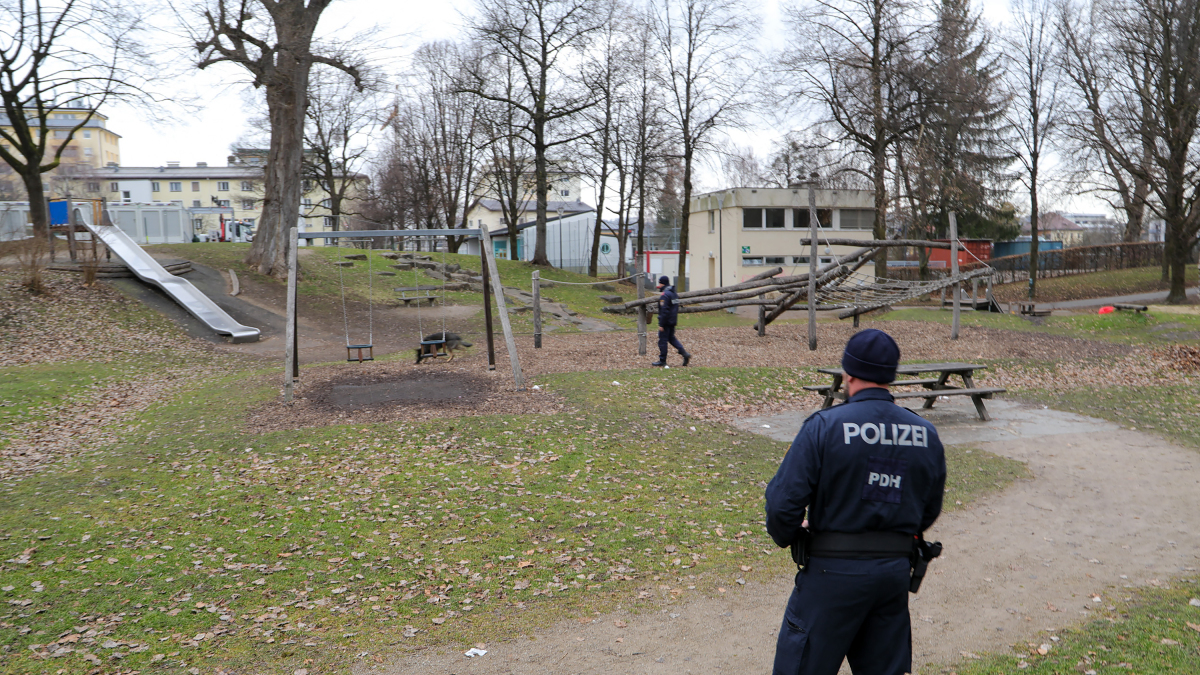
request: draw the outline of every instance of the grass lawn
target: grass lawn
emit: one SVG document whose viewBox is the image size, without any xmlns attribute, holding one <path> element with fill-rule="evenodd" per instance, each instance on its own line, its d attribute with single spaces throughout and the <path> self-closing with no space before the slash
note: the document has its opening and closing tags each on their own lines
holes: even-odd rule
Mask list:
<svg viewBox="0 0 1200 675">
<path fill-rule="evenodd" d="M 308 429 L 253 436 L 240 429 L 240 412 L 275 395 L 260 373 L 236 369 L 120 424 L 120 442 L 0 486 L 0 598 L 8 604 L 0 618 L 4 672 L 37 672 L 49 667 L 82 673 L 120 653 L 123 669 L 259 666 L 274 671 L 301 668 L 345 672 L 363 652 L 373 655 L 428 644 L 462 646 L 528 632 L 551 621 L 616 606 L 654 606 L 691 593 L 714 593 L 743 575 L 784 573 L 791 560 L 771 543 L 762 526 L 762 492 L 786 446 L 718 423 L 677 418 L 664 404 L 686 394 L 693 401 L 796 392 L 816 374 L 791 369 L 700 369 L 623 373 L 617 386 L 611 373 L 577 373 L 544 377 L 542 386 L 565 397 L 578 412 L 542 416 L 457 418 L 427 423 Z M 949 509 L 1025 474 L 1022 464 L 976 451 L 952 450 Z M 49 377 L 44 367 L 6 371 L 7 397 L 15 399 Z M 38 399 L 18 403 L 29 411 Z"/>
<path fill-rule="evenodd" d="M 1116 589 L 1102 597 L 1100 617 L 1080 627 L 1044 634 L 1035 642 L 1015 644 L 1010 652 L 983 655 L 976 659 L 965 660 L 951 668 L 926 668 L 924 673 L 954 673 L 958 675 L 1007 675 L 1014 673 L 1041 675 L 1138 673 L 1146 675 L 1195 674 L 1200 660 L 1200 599 L 1200 586 L 1195 578 L 1175 580 L 1164 588 Z"/>
<path fill-rule="evenodd" d="M 960 316 L 960 325 L 1006 330 L 1035 332 L 1136 345 L 1155 346 L 1200 340 L 1200 315 L 1150 312 L 1142 313 L 1122 311 L 1104 315 L 1088 313 L 1071 316 L 1046 317 L 1033 319 L 1012 314 L 1000 314 L 985 312 L 963 312 Z M 952 311 L 946 310 L 914 308 L 888 312 L 878 317 L 883 320 L 928 321 L 947 324 L 952 323 Z"/>
<path fill-rule="evenodd" d="M 1036 302 L 1054 302 L 1169 290 L 1169 282 L 1161 282 L 1161 267 L 1145 267 L 1075 275 L 1038 280 Z M 1015 302 L 1028 300 L 1027 281 L 999 285 L 994 288 L 993 295 L 1001 302 Z M 1189 287 L 1198 283 L 1197 267 L 1189 265 L 1186 270 L 1186 280 Z"/>
</svg>

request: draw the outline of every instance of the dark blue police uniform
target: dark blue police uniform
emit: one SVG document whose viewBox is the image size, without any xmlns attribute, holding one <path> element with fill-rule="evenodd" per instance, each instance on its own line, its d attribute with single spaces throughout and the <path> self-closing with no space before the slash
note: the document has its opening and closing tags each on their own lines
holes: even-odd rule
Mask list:
<svg viewBox="0 0 1200 675">
<path fill-rule="evenodd" d="M 677 292 L 673 286 L 669 285 L 667 277 L 663 276 L 659 280 L 659 284 L 664 286 L 659 301 L 658 320 L 659 330 L 658 335 L 659 361 L 651 365 L 661 366 L 666 364 L 668 345 L 673 346 L 684 359 L 683 365 L 687 366 L 691 356 L 686 350 L 675 335 L 679 308 Z"/>
<path fill-rule="evenodd" d="M 774 675 L 835 675 L 846 657 L 855 675 L 899 675 L 911 671 L 911 629 L 908 605 L 910 563 L 903 546 L 928 528 L 940 514 L 946 474 L 944 451 L 934 426 L 908 409 L 900 408 L 886 389 L 874 387 L 859 391 L 845 403 L 813 414 L 806 420 L 766 490 L 767 530 L 778 545 L 786 548 L 799 538 L 806 509 L 814 542 L 833 542 L 833 548 L 816 546 L 807 567 L 797 574 L 779 634 L 774 667 Z M 852 543 L 865 537 L 894 541 L 901 552 L 864 551 Z M 851 542 L 839 553 L 839 539 Z"/>
</svg>

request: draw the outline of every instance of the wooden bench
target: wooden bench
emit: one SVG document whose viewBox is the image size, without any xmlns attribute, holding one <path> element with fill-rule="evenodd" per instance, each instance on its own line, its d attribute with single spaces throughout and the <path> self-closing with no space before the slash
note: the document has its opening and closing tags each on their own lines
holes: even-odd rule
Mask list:
<svg viewBox="0 0 1200 675">
<path fill-rule="evenodd" d="M 1139 313 L 1148 311 L 1148 306 L 1124 303 L 1115 303 L 1111 306 L 1118 310 L 1130 310 Z"/>
<path fill-rule="evenodd" d="M 1006 393 L 1006 388 L 956 388 L 952 387 L 943 389 L 933 389 L 925 391 L 914 391 L 892 392 L 893 397 L 898 400 L 910 398 L 924 398 L 928 404 L 940 396 L 970 396 L 982 421 L 989 421 L 990 417 L 981 399 L 990 399 L 995 393 Z M 924 407 L 932 407 L 932 404 Z"/>
<path fill-rule="evenodd" d="M 1019 303 L 1018 305 L 1020 314 L 1037 317 L 1051 316 L 1051 310 L 1047 309 L 1037 309 L 1035 303 Z"/>
<path fill-rule="evenodd" d="M 400 292 L 398 300 L 404 302 L 405 306 L 409 306 L 411 302 L 416 302 L 419 306 L 422 301 L 429 301 L 430 306 L 433 306 L 436 302 L 438 296 L 430 295 L 410 295 L 406 292 Z"/>
</svg>

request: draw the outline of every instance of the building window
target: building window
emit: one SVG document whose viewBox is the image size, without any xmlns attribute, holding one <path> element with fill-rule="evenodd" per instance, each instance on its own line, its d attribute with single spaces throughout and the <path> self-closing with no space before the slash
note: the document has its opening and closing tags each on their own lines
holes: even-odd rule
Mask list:
<svg viewBox="0 0 1200 675">
<path fill-rule="evenodd" d="M 302 198 L 302 199 L 301 203 L 302 207 L 309 208 L 312 206 L 312 199 L 310 198 Z"/>
<path fill-rule="evenodd" d="M 200 208 L 201 206 L 201 200 L 193 200 L 192 203 L 192 207 L 195 208 Z"/>
<path fill-rule="evenodd" d="M 791 256 L 792 265 L 802 265 L 806 266 L 809 265 L 810 256 Z M 826 264 L 834 262 L 832 257 L 818 257 L 819 264 Z"/>
<path fill-rule="evenodd" d="M 716 223 L 716 215 L 715 211 L 709 211 L 708 216 L 708 233 L 715 233 Z"/>
<path fill-rule="evenodd" d="M 117 182 L 111 182 L 110 185 L 110 192 L 119 192 L 119 183 Z"/>
<path fill-rule="evenodd" d="M 53 138 L 58 139 L 64 139 L 68 137 L 68 132 L 61 130 L 55 130 L 53 133 Z"/>
<path fill-rule="evenodd" d="M 742 259 L 742 266 L 764 266 L 764 257 L 760 256 L 744 256 Z"/>
<path fill-rule="evenodd" d="M 324 228 L 328 230 L 333 230 L 336 224 L 336 218 L 332 216 L 324 216 Z"/>
<path fill-rule="evenodd" d="M 89 157 L 93 156 L 93 149 L 89 147 L 83 149 L 84 155 Z"/>
<path fill-rule="evenodd" d="M 242 200 L 242 210 L 253 210 L 255 207 L 255 201 L 251 199 L 249 200 Z"/>
<path fill-rule="evenodd" d="M 131 192 L 129 191 L 125 191 L 123 192 L 122 193 L 122 197 L 123 201 L 127 201 L 125 202 L 131 201 Z"/>
<path fill-rule="evenodd" d="M 847 230 L 872 230 L 874 226 L 875 213 L 873 209 L 840 209 L 840 229 Z"/>
<path fill-rule="evenodd" d="M 229 182 L 225 181 L 219 181 L 217 184 L 217 191 L 229 191 Z"/>
<path fill-rule="evenodd" d="M 254 187 L 252 181 L 241 181 L 241 191 L 253 191 Z"/>
<path fill-rule="evenodd" d="M 308 192 L 312 190 L 312 181 L 307 179 L 302 181 L 302 192 Z"/>
<path fill-rule="evenodd" d="M 84 130 L 83 133 L 83 138 L 88 139 L 92 138 L 92 132 L 89 130 Z"/>
<path fill-rule="evenodd" d="M 218 206 L 224 208 L 230 208 L 231 204 L 230 200 L 218 200 Z"/>
<path fill-rule="evenodd" d="M 331 201 L 332 200 L 327 198 L 327 199 L 322 200 L 321 204 L 320 204 L 322 208 L 330 209 L 332 205 Z"/>
<path fill-rule="evenodd" d="M 763 209 L 759 208 L 745 208 L 743 211 L 743 228 L 752 229 L 761 229 L 763 226 Z M 746 264 L 753 264 L 751 263 L 743 263 Z M 761 262 L 756 264 L 762 264 Z"/>
<path fill-rule="evenodd" d="M 201 230 L 203 227 L 203 218 L 196 218 L 192 220 L 193 226 L 196 230 Z"/>
<path fill-rule="evenodd" d="M 810 227 L 809 214 L 809 209 L 795 209 L 793 214 L 794 216 L 794 227 L 806 229 Z M 832 209 L 817 209 L 818 223 L 819 227 L 824 228 L 832 228 Z"/>
<path fill-rule="evenodd" d="M 152 192 L 159 192 L 160 190 L 160 183 L 158 182 L 152 182 L 151 184 L 151 188 Z"/>
<path fill-rule="evenodd" d="M 568 196 L 570 195 L 570 191 L 569 189 L 565 189 L 561 191 L 561 196 Z"/>
<path fill-rule="evenodd" d="M 182 182 L 169 182 L 169 188 L 171 192 L 182 192 Z"/>
<path fill-rule="evenodd" d="M 785 209 L 775 208 L 763 209 L 765 210 L 765 224 L 767 228 L 782 229 L 785 225 Z"/>
<path fill-rule="evenodd" d="M 786 256 L 765 256 L 763 260 L 765 265 L 785 265 Z"/>
<path fill-rule="evenodd" d="M 88 182 L 87 185 L 87 191 L 92 192 L 100 192 L 100 182 Z"/>
<path fill-rule="evenodd" d="M 200 190 L 200 182 L 198 181 L 192 181 L 191 184 L 191 190 L 194 192 L 199 192 Z"/>
</svg>

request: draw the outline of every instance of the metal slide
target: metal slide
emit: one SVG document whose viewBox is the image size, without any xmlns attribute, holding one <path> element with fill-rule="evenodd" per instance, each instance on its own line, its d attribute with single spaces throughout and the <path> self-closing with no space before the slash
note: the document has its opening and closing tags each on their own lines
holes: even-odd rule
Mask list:
<svg viewBox="0 0 1200 675">
<path fill-rule="evenodd" d="M 233 343 L 258 341 L 261 330 L 239 324 L 206 295 L 193 286 L 189 281 L 168 272 L 125 233 L 113 225 L 95 225 L 84 223 L 86 227 L 106 245 L 140 279 L 159 287 L 190 313 L 218 334 L 228 335 Z"/>
</svg>

